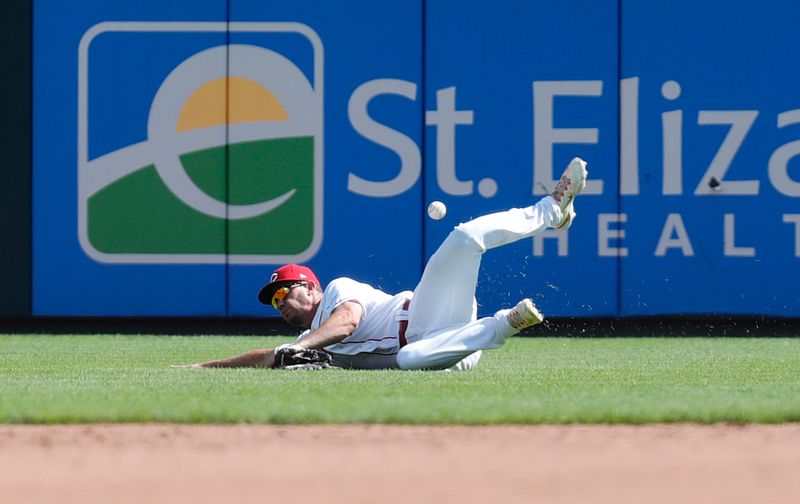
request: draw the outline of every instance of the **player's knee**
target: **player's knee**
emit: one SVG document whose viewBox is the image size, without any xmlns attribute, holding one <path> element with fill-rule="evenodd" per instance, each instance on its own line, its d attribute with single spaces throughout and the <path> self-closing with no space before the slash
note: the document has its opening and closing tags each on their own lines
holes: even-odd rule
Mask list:
<svg viewBox="0 0 800 504">
<path fill-rule="evenodd" d="M 455 227 L 448 236 L 447 240 L 458 246 L 471 247 L 475 248 L 482 252 L 485 251 L 485 246 L 481 234 L 476 232 L 469 223 L 462 223 Z"/>
<path fill-rule="evenodd" d="M 396 357 L 396 361 L 399 368 L 403 370 L 429 370 L 444 369 L 450 366 L 450 364 L 443 365 L 440 361 L 441 357 L 422 341 L 415 344 L 410 344 L 400 349 Z"/>
<path fill-rule="evenodd" d="M 400 349 L 396 357 L 396 361 L 399 368 L 405 370 L 411 370 L 422 369 L 419 366 L 421 354 L 413 349 L 413 344 Z"/>
</svg>

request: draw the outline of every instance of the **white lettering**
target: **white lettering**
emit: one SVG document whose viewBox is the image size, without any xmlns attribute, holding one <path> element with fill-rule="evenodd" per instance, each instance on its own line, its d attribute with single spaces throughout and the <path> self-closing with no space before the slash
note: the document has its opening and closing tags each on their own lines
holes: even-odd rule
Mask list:
<svg viewBox="0 0 800 504">
<path fill-rule="evenodd" d="M 417 85 L 408 81 L 392 79 L 377 79 L 363 83 L 353 92 L 348 104 L 348 116 L 355 130 L 364 137 L 395 152 L 400 157 L 400 170 L 396 177 L 390 180 L 378 182 L 362 178 L 352 172 L 348 174 L 347 186 L 350 191 L 357 194 L 374 197 L 389 197 L 398 195 L 410 189 L 419 179 L 421 171 L 421 155 L 417 144 L 409 137 L 372 119 L 368 113 L 368 104 L 376 96 L 383 94 L 390 94 L 402 96 L 415 102 Z"/>
<path fill-rule="evenodd" d="M 662 113 L 662 143 L 663 147 L 662 162 L 663 171 L 662 176 L 662 194 L 667 195 L 682 195 L 682 123 L 683 113 L 681 109 Z M 681 96 L 681 85 L 675 81 L 667 81 L 662 85 L 661 92 L 663 97 L 668 100 L 674 100 Z"/>
<path fill-rule="evenodd" d="M 683 193 L 682 186 L 682 118 L 683 112 L 680 110 L 673 111 L 662 113 L 663 168 L 662 183 L 662 191 L 664 195 L 680 195 Z"/>
<path fill-rule="evenodd" d="M 436 139 L 437 181 L 442 191 L 450 195 L 469 195 L 473 193 L 473 181 L 459 180 L 456 175 L 455 151 L 456 153 L 455 141 L 456 125 L 472 125 L 474 121 L 474 113 L 470 110 L 458 111 L 455 106 L 456 90 L 454 86 L 437 91 L 437 110 L 426 112 L 426 125 L 436 125 Z"/>
<path fill-rule="evenodd" d="M 534 171 L 533 194 L 539 195 L 544 194 L 552 190 L 557 182 L 553 177 L 553 145 L 558 143 L 581 144 L 597 144 L 599 140 L 599 130 L 595 128 L 557 128 L 553 126 L 554 121 L 553 104 L 555 96 L 602 96 L 602 80 L 593 81 L 533 81 L 534 120 Z M 596 179 L 589 179 L 583 194 L 602 194 L 603 190 L 602 180 Z"/>
<path fill-rule="evenodd" d="M 759 191 L 759 180 L 728 181 L 724 178 L 732 162 L 754 122 L 759 112 L 754 110 L 739 110 L 735 111 L 699 111 L 698 118 L 698 125 L 732 125 L 709 167 L 695 189 L 694 195 L 706 195 L 716 193 L 709 183 L 714 177 L 720 184 L 718 194 L 731 195 L 757 195 Z"/>
<path fill-rule="evenodd" d="M 620 195 L 639 195 L 638 136 L 638 103 L 639 81 L 638 76 L 620 80 Z"/>
<path fill-rule="evenodd" d="M 620 228 L 611 230 L 609 226 L 612 222 L 618 222 L 623 223 L 627 222 L 627 214 L 618 214 L 612 213 L 608 214 L 602 213 L 598 215 L 598 255 L 602 257 L 612 257 L 619 256 L 624 257 L 628 256 L 628 247 L 612 247 L 609 243 L 610 240 L 623 240 L 625 237 L 625 230 Z"/>
<path fill-rule="evenodd" d="M 664 257 L 668 248 L 679 248 L 682 252 L 684 256 L 693 256 L 694 252 L 680 214 L 674 213 L 670 213 L 667 218 L 657 245 L 655 256 Z M 676 234 L 675 238 L 671 238 L 674 232 Z"/>
<path fill-rule="evenodd" d="M 724 255 L 731 257 L 753 257 L 756 255 L 756 251 L 754 247 L 741 247 L 735 245 L 735 214 L 726 213 L 724 216 Z"/>
<path fill-rule="evenodd" d="M 795 240 L 794 255 L 796 257 L 800 257 L 800 214 L 783 214 L 783 219 L 781 220 L 785 223 L 793 223 L 795 230 Z"/>
<path fill-rule="evenodd" d="M 790 178 L 788 172 L 788 166 L 789 160 L 800 154 L 800 140 L 796 140 L 785 144 L 774 151 L 769 160 L 768 165 L 768 172 L 769 178 L 776 190 L 787 196 L 791 196 L 796 197 L 800 196 L 800 183 Z M 789 125 L 800 124 L 800 108 L 795 110 L 787 111 L 779 114 L 777 120 L 778 129 Z"/>
<path fill-rule="evenodd" d="M 538 234 L 533 237 L 533 256 L 540 257 L 544 255 L 544 239 L 556 239 L 558 247 L 558 256 L 568 256 L 568 232 L 558 231 L 550 229 Z"/>
</svg>

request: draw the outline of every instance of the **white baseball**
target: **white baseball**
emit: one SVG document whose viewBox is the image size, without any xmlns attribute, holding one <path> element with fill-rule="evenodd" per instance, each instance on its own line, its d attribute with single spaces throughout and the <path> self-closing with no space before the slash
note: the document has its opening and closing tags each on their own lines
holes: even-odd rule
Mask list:
<svg viewBox="0 0 800 504">
<path fill-rule="evenodd" d="M 439 220 L 443 218 L 446 214 L 447 210 L 445 204 L 440 201 L 432 201 L 428 207 L 427 212 L 430 218 L 434 220 Z"/>
</svg>

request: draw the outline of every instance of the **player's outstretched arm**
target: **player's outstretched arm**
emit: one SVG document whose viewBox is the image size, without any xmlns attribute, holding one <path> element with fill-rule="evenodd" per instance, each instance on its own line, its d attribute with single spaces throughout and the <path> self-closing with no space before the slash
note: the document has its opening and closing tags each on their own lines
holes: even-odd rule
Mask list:
<svg viewBox="0 0 800 504">
<path fill-rule="evenodd" d="M 353 301 L 347 301 L 336 308 L 331 314 L 328 319 L 324 322 L 315 330 L 304 334 L 293 346 L 300 348 L 311 349 L 319 349 L 340 342 L 345 338 L 353 334 L 360 323 L 363 313 L 363 307 L 359 302 Z"/>
<path fill-rule="evenodd" d="M 273 367 L 274 361 L 274 349 L 257 349 L 227 359 L 215 360 L 185 365 L 176 365 L 171 367 L 178 368 L 231 368 L 240 367 L 263 368 L 269 368 Z"/>
</svg>

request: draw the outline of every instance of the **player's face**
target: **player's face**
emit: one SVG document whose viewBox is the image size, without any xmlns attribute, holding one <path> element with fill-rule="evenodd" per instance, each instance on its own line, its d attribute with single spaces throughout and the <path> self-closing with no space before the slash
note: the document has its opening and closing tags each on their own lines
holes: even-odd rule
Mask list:
<svg viewBox="0 0 800 504">
<path fill-rule="evenodd" d="M 294 325 L 305 327 L 309 327 L 313 316 L 315 307 L 312 293 L 313 289 L 307 284 L 297 284 L 290 287 L 289 291 L 282 299 L 274 301 L 275 306 L 280 312 L 283 318 L 288 322 Z"/>
</svg>

